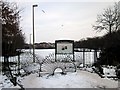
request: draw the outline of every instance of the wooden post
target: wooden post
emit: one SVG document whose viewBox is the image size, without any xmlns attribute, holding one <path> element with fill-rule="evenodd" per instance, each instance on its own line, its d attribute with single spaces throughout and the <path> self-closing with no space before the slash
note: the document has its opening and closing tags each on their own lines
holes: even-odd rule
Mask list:
<svg viewBox="0 0 120 90">
<path fill-rule="evenodd" d="M 73 52 L 73 62 L 75 62 L 75 56 Z"/>
<path fill-rule="evenodd" d="M 85 49 L 83 49 L 83 67 L 85 67 Z"/>
<path fill-rule="evenodd" d="M 94 62 L 98 61 L 97 60 L 97 50 L 94 50 Z"/>
<path fill-rule="evenodd" d="M 18 75 L 20 75 L 20 54 L 18 54 Z"/>
<path fill-rule="evenodd" d="M 55 52 L 55 54 L 55 63 L 57 61 L 56 59 L 57 57 Z"/>
</svg>

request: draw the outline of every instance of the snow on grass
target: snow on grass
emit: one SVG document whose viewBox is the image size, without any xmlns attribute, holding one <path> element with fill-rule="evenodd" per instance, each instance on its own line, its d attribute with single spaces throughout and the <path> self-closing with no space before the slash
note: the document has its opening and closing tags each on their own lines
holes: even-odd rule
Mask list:
<svg viewBox="0 0 120 90">
<path fill-rule="evenodd" d="M 9 78 L 4 75 L 0 74 L 0 90 L 3 88 L 20 88 L 19 86 L 15 86 L 9 81 L 11 80 L 7 79 Z"/>
<path fill-rule="evenodd" d="M 62 75 L 57 73 L 53 76 L 46 77 L 48 76 L 46 75 L 45 75 L 42 77 L 38 77 L 38 75 L 36 74 L 30 74 L 29 76 L 23 77 L 25 78 L 21 81 L 23 86 L 26 88 L 99 88 L 97 87 L 106 88 L 116 88 L 118 87 L 118 83 L 119 82 L 115 81 L 105 78 L 100 78 L 97 74 L 91 73 L 84 71 L 78 71 L 74 73 L 70 73 L 70 72 L 65 75 Z"/>
<path fill-rule="evenodd" d="M 116 76 L 115 67 L 111 67 L 113 66 L 109 67 L 103 67 L 103 71 L 105 76 Z"/>
</svg>

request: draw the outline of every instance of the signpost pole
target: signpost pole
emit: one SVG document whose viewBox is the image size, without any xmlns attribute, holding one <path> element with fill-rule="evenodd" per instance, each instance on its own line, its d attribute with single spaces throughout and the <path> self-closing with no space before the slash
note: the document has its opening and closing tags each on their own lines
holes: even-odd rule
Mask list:
<svg viewBox="0 0 120 90">
<path fill-rule="evenodd" d="M 33 62 L 35 62 L 35 44 L 34 46 L 35 41 L 35 37 L 34 34 L 35 36 L 34 31 L 34 7 L 37 7 L 39 5 L 33 5 Z"/>
</svg>

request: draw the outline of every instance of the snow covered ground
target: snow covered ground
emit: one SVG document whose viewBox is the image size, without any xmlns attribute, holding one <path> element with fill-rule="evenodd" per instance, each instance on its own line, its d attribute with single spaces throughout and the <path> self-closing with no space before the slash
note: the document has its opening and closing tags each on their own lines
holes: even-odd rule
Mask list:
<svg viewBox="0 0 120 90">
<path fill-rule="evenodd" d="M 69 72 L 65 75 L 61 75 L 60 73 L 56 72 L 55 75 L 47 77 L 49 76 L 47 74 L 41 77 L 40 76 L 39 78 L 37 73 L 33 74 L 31 74 L 27 76 L 21 78 L 20 76 L 19 79 L 20 80 L 22 85 L 24 86 L 22 87 L 29 88 L 117 88 L 118 86 L 118 81 L 111 80 L 106 78 L 100 78 L 97 74 L 88 72 L 87 71 L 77 70 L 77 72 Z M 3 85 L 0 85 L 0 88 L 12 88 L 10 87 L 18 88 L 19 86 L 14 87 L 7 79 L 6 81 L 4 81 Z M 4 79 L 6 79 L 5 75 L 3 78 Z M 1 81 L 0 83 L 2 83 Z"/>
<path fill-rule="evenodd" d="M 14 86 L 10 81 L 4 74 L 4 76 L 0 74 L 0 90 L 3 88 L 16 88 Z M 20 87 L 18 86 L 17 86 L 18 88 Z"/>
<path fill-rule="evenodd" d="M 70 73 L 70 72 L 65 75 L 57 74 L 56 74 L 53 76 L 46 77 L 48 76 L 46 75 L 42 77 L 36 77 L 39 75 L 35 74 L 32 74 L 28 76 L 25 77 L 22 81 L 23 86 L 27 88 L 29 87 L 30 88 L 116 88 L 118 87 L 118 83 L 119 82 L 115 81 L 105 78 L 100 78 L 97 74 L 84 71 L 79 70 L 79 71 L 72 73 Z"/>
<path fill-rule="evenodd" d="M 92 72 L 92 68 L 82 68 L 82 70 L 77 70 L 77 72 L 67 72 L 67 74 L 65 75 L 61 75 L 60 73 L 56 72 L 55 75 L 51 76 L 48 77 L 48 74 L 42 75 L 42 77 L 38 77 L 38 73 L 31 74 L 27 76 L 21 77 L 17 77 L 17 81 L 22 84 L 24 88 L 117 88 L 118 86 L 118 81 L 113 80 L 106 78 L 108 77 L 104 78 L 99 77 L 96 73 L 89 73 Z M 21 88 L 18 86 L 13 86 L 13 85 L 7 77 L 0 74 L 0 89 L 5 88 Z M 39 50 L 37 51 L 36 49 L 36 53 L 41 56 L 44 57 L 50 54 L 50 52 L 53 52 L 54 54 L 54 50 L 49 50 L 51 51 L 47 50 L 48 51 L 44 50 L 40 51 Z M 114 71 L 115 72 L 113 68 L 109 69 L 108 69 L 104 67 L 104 71 L 105 75 L 115 75 Z M 94 55 L 92 53 L 91 55 L 87 54 L 88 56 L 87 57 L 91 64 L 93 60 L 93 57 L 90 57 Z M 31 70 L 35 69 L 36 71 L 36 67 L 32 64 L 32 66 L 30 66 Z M 78 54 L 79 57 L 79 55 L 77 52 L 76 55 Z M 28 59 L 27 56 L 26 58 Z M 82 56 L 81 54 L 80 56 Z"/>
</svg>

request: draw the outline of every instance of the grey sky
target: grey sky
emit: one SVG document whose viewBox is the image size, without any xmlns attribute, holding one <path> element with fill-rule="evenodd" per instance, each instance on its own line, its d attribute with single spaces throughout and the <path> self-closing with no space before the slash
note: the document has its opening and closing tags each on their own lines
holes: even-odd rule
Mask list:
<svg viewBox="0 0 120 90">
<path fill-rule="evenodd" d="M 21 13 L 22 19 L 21 24 L 20 24 L 23 30 L 23 33 L 25 33 L 26 41 L 29 42 L 30 40 L 30 34 L 32 34 L 32 5 L 37 3 L 38 7 L 35 7 L 35 42 L 53 42 L 57 39 L 71 39 L 76 41 L 81 39 L 84 38 L 98 36 L 104 35 L 102 34 L 105 32 L 97 33 L 93 30 L 92 25 L 95 24 L 97 14 L 101 14 L 104 10 L 106 8 L 114 4 L 115 1 L 113 0 L 105 0 L 103 0 L 107 2 L 100 1 L 100 2 L 93 0 L 92 0 L 88 2 L 88 0 L 83 1 L 73 0 L 75 1 L 71 0 L 68 3 L 68 0 L 63 0 L 59 2 L 54 2 L 53 0 L 48 2 L 47 0 L 43 1 L 38 0 L 34 0 L 34 3 L 32 0 L 26 1 L 22 0 L 20 1 L 18 0 L 17 2 L 20 8 L 23 8 L 23 10 Z M 44 14 L 42 11 L 43 9 L 45 12 Z M 16 0 L 12 0 L 10 1 L 14 1 Z"/>
</svg>

